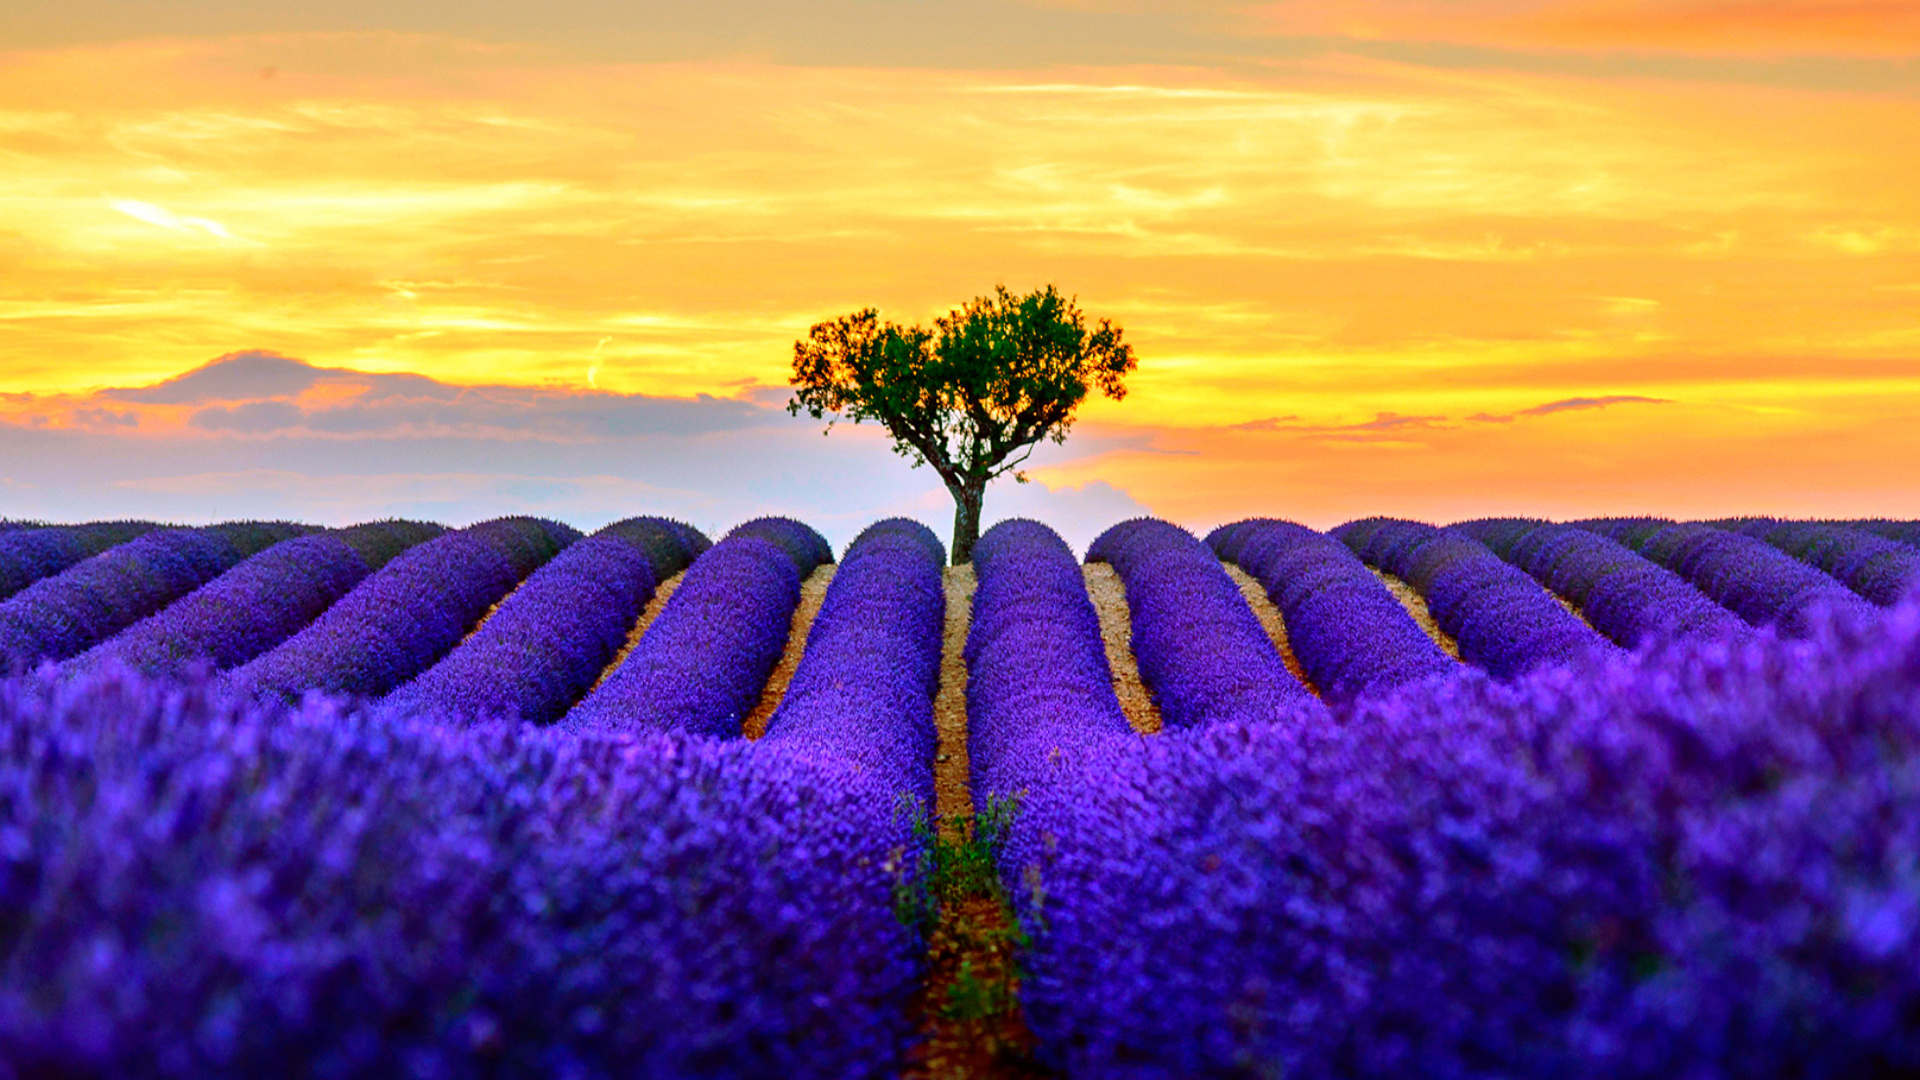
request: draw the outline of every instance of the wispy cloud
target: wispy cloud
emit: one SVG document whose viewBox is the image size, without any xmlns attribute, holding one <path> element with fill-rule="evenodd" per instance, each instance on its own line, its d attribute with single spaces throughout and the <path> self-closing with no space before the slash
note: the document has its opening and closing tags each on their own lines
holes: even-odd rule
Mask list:
<svg viewBox="0 0 1920 1080">
<path fill-rule="evenodd" d="M 454 385 L 416 375 L 317 366 L 267 352 L 248 350 L 151 385 L 76 395 L 9 395 L 0 409 L 0 515 L 57 520 L 135 516 L 195 521 L 225 516 L 282 517 L 338 523 L 395 515 L 463 522 L 510 512 L 539 513 L 587 526 L 640 513 L 668 514 L 715 532 L 748 518 L 776 512 L 800 517 L 842 544 L 872 520 L 897 514 L 917 517 L 944 533 L 952 514 L 950 499 L 930 470 L 913 470 L 889 452 L 884 434 L 872 426 L 840 427 L 823 440 L 816 424 L 749 401 L 708 396 L 674 399 L 573 389 Z M 988 496 L 988 518 L 1039 515 L 1081 546 L 1112 521 L 1147 512 L 1123 488 L 1098 479 L 1064 484 L 996 484 Z M 1044 446 L 1035 459 L 1048 465 L 1152 447 L 1149 435 L 1095 431 L 1065 448 Z"/>
<path fill-rule="evenodd" d="M 1565 399 L 1544 404 L 1520 411 L 1519 416 L 1540 416 L 1569 411 L 1600 409 L 1623 404 L 1670 404 L 1670 399 L 1631 395 L 1615 395 L 1602 397 L 1582 397 Z"/>
<path fill-rule="evenodd" d="M 135 200 L 115 200 L 110 203 L 112 208 L 127 216 L 174 232 L 189 233 L 196 230 L 223 240 L 235 240 L 234 235 L 218 222 L 202 217 L 180 216 L 153 204 Z"/>
</svg>

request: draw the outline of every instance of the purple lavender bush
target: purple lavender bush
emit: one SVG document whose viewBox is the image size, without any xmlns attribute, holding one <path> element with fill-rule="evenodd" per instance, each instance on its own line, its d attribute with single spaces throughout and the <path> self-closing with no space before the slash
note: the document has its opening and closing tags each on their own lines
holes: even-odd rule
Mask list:
<svg viewBox="0 0 1920 1080">
<path fill-rule="evenodd" d="M 1260 583 L 1285 620 L 1290 648 L 1316 689 L 1326 700 L 1348 700 L 1366 693 L 1457 672 L 1461 666 L 1437 646 L 1379 580 L 1342 542 L 1324 534 L 1287 521 L 1251 519 L 1217 528 L 1206 541 L 1222 559 L 1234 562 Z"/>
<path fill-rule="evenodd" d="M 932 704 L 938 690 L 945 608 L 943 582 L 944 548 L 926 525 L 895 517 L 869 526 L 853 541 L 838 567 L 811 628 L 799 666 L 760 743 L 770 752 L 855 762 L 873 793 L 877 811 L 893 812 L 903 796 L 924 807 L 933 805 L 933 766 L 936 738 Z M 900 845 L 911 842 L 909 821 L 897 814 L 889 827 Z"/>
<path fill-rule="evenodd" d="M 1774 626 L 1782 633 L 1797 635 L 1807 632 L 1812 611 L 1830 609 L 1848 612 L 1855 618 L 1870 616 L 1874 608 L 1833 577 L 1755 538 L 1701 524 L 1667 523 L 1658 525 L 1649 519 L 1606 519 L 1572 523 L 1582 528 L 1619 540 L 1645 557 L 1675 572 L 1716 602 L 1729 609 L 1755 627 Z"/>
<path fill-rule="evenodd" d="M 294 699 L 311 689 L 331 694 L 382 695 L 421 672 L 454 648 L 492 607 L 530 573 L 580 536 L 566 525 L 529 518 L 501 518 L 451 532 L 410 549 L 367 578 L 298 633 L 226 675 L 225 684 L 238 693 Z"/>
<path fill-rule="evenodd" d="M 1608 538 L 1576 526 L 1533 521 L 1494 519 L 1457 524 L 1451 528 L 1476 537 L 1493 536 L 1492 551 L 1580 609 L 1588 623 L 1618 644 L 1633 649 L 1660 636 L 1738 636 L 1748 632 L 1747 624 L 1682 578 Z"/>
<path fill-rule="evenodd" d="M 738 738 L 786 645 L 803 578 L 831 556 L 831 548 L 805 525 L 783 519 L 760 519 L 738 527 L 696 559 L 632 652 L 559 722 L 571 730 L 679 730 L 720 738 Z"/>
<path fill-rule="evenodd" d="M 1505 1077 L 1841 1077 L 1907 1075 L 1920 1068 L 1920 876 L 1920 607 L 1905 605 L 1883 621 L 1816 620 L 1810 639 L 1676 640 L 1626 660 L 1594 659 L 1500 684 L 1479 675 L 1429 682 L 1335 708 L 1335 723 L 1224 723 L 1143 740 L 1098 739 L 1077 723 L 1079 753 L 1052 754 L 1057 721 L 1041 710 L 1019 716 L 1027 735 L 1001 741 L 1030 762 L 1019 821 L 1026 861 L 1002 868 L 1034 941 L 1022 998 L 1047 1060 L 1070 1076 Z"/>
<path fill-rule="evenodd" d="M 116 546 L 31 585 L 0 604 L 0 663 L 18 668 L 70 658 L 201 587 L 251 555 L 282 540 L 314 531 L 312 527 L 285 523 L 240 522 L 193 529 L 156 530 Z"/>
<path fill-rule="evenodd" d="M 443 659 L 389 696 L 386 702 L 404 711 L 430 714 L 467 723 L 496 716 L 542 725 L 555 721 L 586 693 L 616 654 L 661 581 L 680 571 L 706 542 L 704 537 L 682 524 L 645 516 L 615 523 L 574 544 L 527 578 L 476 631 Z"/>
<path fill-rule="evenodd" d="M 253 659 L 307 625 L 374 570 L 405 549 L 445 531 L 440 526 L 401 521 L 384 521 L 281 541 L 158 612 L 66 662 L 63 668 L 71 676 L 115 663 L 154 674 L 179 675 L 196 662 L 221 671 Z"/>
<path fill-rule="evenodd" d="M 1762 541 L 1829 574 L 1872 603 L 1884 607 L 1898 603 L 1920 583 L 1920 548 L 1863 530 L 1828 523 L 1757 518 L 1710 523 Z"/>
<path fill-rule="evenodd" d="M 968 668 L 967 706 L 972 798 L 977 812 L 986 813 L 997 803 L 1014 801 L 1020 806 L 998 856 L 1002 877 L 1010 891 L 1021 885 L 1022 875 L 1059 837 L 1051 832 L 1052 794 L 1062 778 L 1097 768 L 1112 757 L 1114 744 L 1138 742 L 1116 698 L 1098 621 L 1072 550 L 1050 529 L 1032 520 L 1010 519 L 992 526 L 974 546 L 973 563 L 978 581 L 964 653 Z M 1049 974 L 1046 951 L 1032 955 L 1022 996 L 1030 1011 L 1035 1001 L 1070 990 Z M 1080 926 L 1077 911 L 1049 911 L 1047 917 L 1074 928 Z M 1029 899 L 1024 920 L 1034 925 L 1033 901 Z"/>
<path fill-rule="evenodd" d="M 1572 664 L 1592 653 L 1613 651 L 1612 643 L 1563 607 L 1533 578 L 1506 563 L 1468 534 L 1415 522 L 1376 517 L 1348 523 L 1330 531 L 1369 564 L 1402 579 L 1422 594 L 1438 626 L 1457 640 L 1462 658 L 1500 678 L 1512 677 L 1544 664 Z"/>
<path fill-rule="evenodd" d="M 1920 521 L 1879 519 L 1857 519 L 1859 520 L 1837 521 L 1829 523 L 1857 529 L 1913 546 L 1920 546 Z"/>
<path fill-rule="evenodd" d="M 0 682 L 0 687 L 0 1077 L 366 1078 L 889 1077 L 899 1071 L 919 962 L 893 912 L 895 837 L 860 768 L 825 754 L 767 753 L 763 747 L 662 734 L 588 738 L 502 722 L 466 727 L 313 697 L 298 706 L 224 698 L 202 682 L 157 683 L 112 672 L 63 683 L 46 675 Z"/>
<path fill-rule="evenodd" d="M 28 586 L 108 549 L 155 530 L 158 526 L 148 522 L 115 521 L 66 526 L 41 526 L 31 523 L 21 523 L 8 528 L 0 539 L 0 600 L 5 600 Z"/>
<path fill-rule="evenodd" d="M 1243 596 L 1210 548 L 1179 527 L 1150 517 L 1114 524 L 1092 543 L 1086 560 L 1111 564 L 1125 586 L 1130 613 L 1132 648 L 1142 677 L 1167 725 L 1176 727 L 1204 725 L 1219 719 L 1282 715 L 1313 696 L 1290 672 Z"/>
</svg>

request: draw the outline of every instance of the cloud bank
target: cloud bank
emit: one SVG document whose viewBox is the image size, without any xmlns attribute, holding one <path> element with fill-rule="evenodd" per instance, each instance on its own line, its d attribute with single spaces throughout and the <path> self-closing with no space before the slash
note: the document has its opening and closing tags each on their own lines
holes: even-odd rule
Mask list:
<svg viewBox="0 0 1920 1080">
<path fill-rule="evenodd" d="M 60 520 L 134 516 L 188 522 L 247 517 L 285 518 L 339 524 L 395 515 L 459 524 L 508 513 L 540 514 L 587 528 L 641 513 L 685 519 L 714 535 L 749 517 L 772 513 L 801 518 L 841 545 L 874 519 L 895 515 L 914 517 L 947 535 L 952 503 L 929 470 L 909 470 L 875 427 L 836 426 L 831 438 L 769 403 L 701 395 L 685 399 L 552 388 L 459 386 L 420 376 L 322 367 L 264 351 L 237 352 L 162 382 L 74 396 L 9 395 L 0 414 L 0 517 Z M 1080 547 L 1112 521 L 1147 513 L 1128 493 L 1098 480 L 1072 486 L 1002 483 L 989 490 L 987 518 L 1026 516 L 1043 519 Z M 1057 464 L 1114 447 L 1098 437 L 1043 449 L 1036 458 Z"/>
</svg>

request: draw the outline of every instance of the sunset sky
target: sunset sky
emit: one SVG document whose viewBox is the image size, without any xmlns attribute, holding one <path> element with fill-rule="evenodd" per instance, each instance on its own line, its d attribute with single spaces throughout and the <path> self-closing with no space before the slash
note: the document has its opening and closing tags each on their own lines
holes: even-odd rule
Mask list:
<svg viewBox="0 0 1920 1080">
<path fill-rule="evenodd" d="M 988 518 L 1018 511 L 1055 521 L 1082 543 L 1099 524 L 1146 511 L 1199 528 L 1255 513 L 1324 526 L 1377 512 L 1443 521 L 1500 512 L 1559 517 L 1626 512 L 1920 517 L 1920 3 L 1910 0 L 977 0 L 723 0 L 698 3 L 208 0 L 19 0 L 0 9 L 0 516 L 204 519 L 266 513 L 329 522 L 397 512 L 457 522 L 507 512 L 542 512 L 586 526 L 634 513 L 669 512 L 715 529 L 760 512 L 795 513 L 837 538 L 887 512 L 946 520 L 946 496 L 868 430 L 820 432 L 780 410 L 793 342 L 811 323 L 864 307 L 922 323 L 1001 282 L 1018 292 L 1050 282 L 1123 327 L 1142 359 L 1126 401 L 1090 403 L 1071 441 L 1042 455 L 1032 485 L 991 489 Z M 138 392 L 231 353 L 243 358 L 179 392 Z"/>
</svg>

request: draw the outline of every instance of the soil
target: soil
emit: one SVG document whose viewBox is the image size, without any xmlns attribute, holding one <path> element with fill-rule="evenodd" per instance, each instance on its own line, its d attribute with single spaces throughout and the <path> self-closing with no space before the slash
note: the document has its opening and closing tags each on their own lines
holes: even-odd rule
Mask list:
<svg viewBox="0 0 1920 1080">
<path fill-rule="evenodd" d="M 463 637 L 459 645 L 464 645 L 474 637 L 488 621 L 522 588 L 526 585 L 528 579 L 524 578 L 505 593 L 499 600 L 492 604 L 474 624 Z"/>
<path fill-rule="evenodd" d="M 1128 722 L 1139 734 L 1159 733 L 1163 725 L 1161 716 L 1141 678 L 1131 646 L 1130 610 L 1127 604 L 1123 582 L 1111 566 L 1105 563 L 1088 563 L 1082 569 L 1089 596 L 1099 620 L 1116 694 Z"/>
<path fill-rule="evenodd" d="M 743 722 L 743 735 L 750 740 L 757 740 L 765 734 L 772 715 L 781 703 L 802 658 L 812 625 L 820 610 L 835 570 L 835 564 L 824 564 L 815 568 L 802 583 L 800 599 L 792 615 L 785 651 L 769 677 L 759 701 Z"/>
<path fill-rule="evenodd" d="M 1459 647 L 1455 639 L 1437 626 L 1423 597 L 1403 580 L 1374 568 L 1369 567 L 1408 612 L 1414 620 L 1445 652 L 1456 660 L 1460 659 Z"/>
<path fill-rule="evenodd" d="M 681 582 L 685 574 L 684 570 L 671 576 L 657 586 L 655 592 L 643 609 L 630 630 L 624 643 L 583 698 L 599 688 L 613 672 L 623 664 Z"/>
<path fill-rule="evenodd" d="M 1223 567 L 1239 589 L 1292 675 L 1315 696 L 1321 696 L 1291 648 L 1284 617 L 1260 583 L 1235 564 L 1223 562 Z"/>
<path fill-rule="evenodd" d="M 904 1080 L 1012 1080 L 1052 1075 L 1032 1062 L 1033 1041 L 1018 1007 L 1013 917 L 1002 897 L 978 895 L 946 904 L 928 939 L 928 975 L 919 1004 L 920 1032 L 903 1075 Z M 976 580 L 970 564 L 945 570 L 945 619 L 940 686 L 933 709 L 937 735 L 935 762 L 935 810 L 941 836 L 949 843 L 959 842 L 972 816 L 966 704 L 967 669 L 963 656 Z M 999 1008 L 971 1018 L 954 1015 L 955 989 L 961 985 L 963 969 L 977 985 L 1012 989 Z"/>
</svg>

